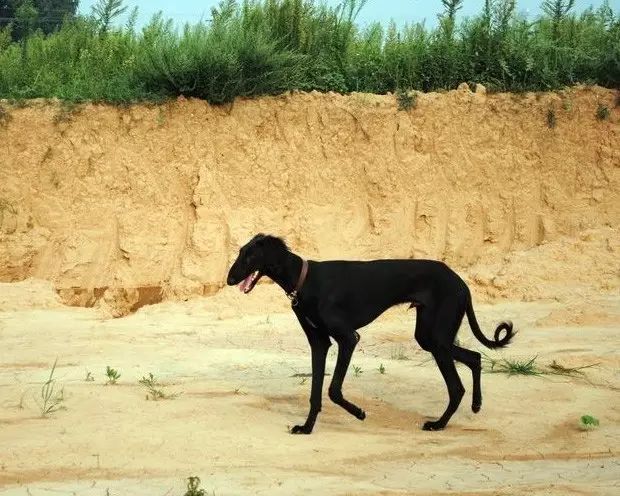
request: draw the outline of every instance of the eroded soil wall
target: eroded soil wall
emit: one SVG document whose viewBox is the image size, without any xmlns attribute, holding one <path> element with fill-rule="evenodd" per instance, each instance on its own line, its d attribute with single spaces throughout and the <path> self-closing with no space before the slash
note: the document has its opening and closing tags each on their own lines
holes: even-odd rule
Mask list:
<svg viewBox="0 0 620 496">
<path fill-rule="evenodd" d="M 475 267 L 499 264 L 509 256 L 565 239 L 589 242 L 581 233 L 598 232 L 591 248 L 573 253 L 588 252 L 589 260 L 616 261 L 620 207 L 620 110 L 615 107 L 617 93 L 599 88 L 575 88 L 559 93 L 517 95 L 476 93 L 463 89 L 442 94 L 419 94 L 415 108 L 399 112 L 394 96 L 302 94 L 235 102 L 232 106 L 214 107 L 202 101 L 183 99 L 159 106 L 114 107 L 102 105 L 67 106 L 36 101 L 21 109 L 4 104 L 0 128 L 0 281 L 16 281 L 31 277 L 50 279 L 68 303 L 88 305 L 101 298 L 126 299 L 126 310 L 164 298 L 212 293 L 223 286 L 227 269 L 239 246 L 257 231 L 284 235 L 294 251 L 314 259 L 342 258 L 427 257 L 443 259 L 467 273 L 473 284 L 488 285 L 494 274 L 485 276 Z M 606 121 L 595 117 L 599 104 L 611 109 Z M 540 263 L 551 274 L 559 268 Z M 616 262 L 609 273 L 618 277 Z"/>
</svg>

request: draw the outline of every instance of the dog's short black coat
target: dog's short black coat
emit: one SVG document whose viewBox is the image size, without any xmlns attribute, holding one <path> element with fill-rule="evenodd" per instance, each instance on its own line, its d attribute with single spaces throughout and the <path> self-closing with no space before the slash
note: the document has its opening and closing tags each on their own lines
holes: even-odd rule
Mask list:
<svg viewBox="0 0 620 496">
<path fill-rule="evenodd" d="M 354 350 L 359 340 L 357 330 L 373 321 L 388 308 L 398 304 L 407 303 L 416 308 L 417 315 L 414 337 L 421 347 L 432 354 L 447 385 L 449 400 L 446 410 L 437 421 L 427 421 L 422 428 L 426 430 L 443 429 L 459 406 L 465 391 L 455 366 L 455 360 L 465 364 L 471 369 L 473 376 L 472 411 L 479 412 L 482 401 L 480 380 L 481 370 L 481 357 L 479 353 L 454 345 L 455 338 L 465 313 L 476 339 L 489 348 L 506 346 L 514 336 L 512 322 L 503 322 L 496 329 L 493 341 L 486 338 L 480 329 L 473 310 L 470 292 L 465 282 L 443 262 L 430 260 L 318 261 L 308 261 L 307 277 L 298 292 L 294 292 L 302 270 L 303 259 L 290 251 L 282 239 L 270 235 L 258 234 L 240 249 L 238 257 L 230 268 L 227 281 L 229 285 L 240 284 L 247 294 L 263 275 L 270 277 L 293 299 L 293 309 L 309 341 L 312 357 L 312 381 L 309 414 L 304 424 L 295 426 L 291 432 L 310 434 L 321 409 L 326 357 L 332 338 L 338 345 L 338 358 L 328 393 L 330 399 L 360 420 L 365 419 L 365 411 L 343 398 L 342 386 Z"/>
</svg>

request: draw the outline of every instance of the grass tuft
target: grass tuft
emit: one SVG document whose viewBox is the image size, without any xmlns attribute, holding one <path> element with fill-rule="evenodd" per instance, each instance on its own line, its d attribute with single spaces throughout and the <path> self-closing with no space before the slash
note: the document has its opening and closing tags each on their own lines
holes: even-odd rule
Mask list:
<svg viewBox="0 0 620 496">
<path fill-rule="evenodd" d="M 54 375 L 57 363 L 57 359 L 56 359 L 51 369 L 49 377 L 42 387 L 40 394 L 40 398 L 37 402 L 42 416 L 45 417 L 49 415 L 65 408 L 62 404 L 64 401 L 64 387 L 57 389 L 57 384 Z"/>
<path fill-rule="evenodd" d="M 610 117 L 610 112 L 609 108 L 605 105 L 601 103 L 599 103 L 597 107 L 596 116 L 598 120 L 606 120 Z"/>
<path fill-rule="evenodd" d="M 106 366 L 106 375 L 108 379 L 107 383 L 105 384 L 112 385 L 113 385 L 117 383 L 118 379 L 120 379 L 121 375 L 117 370 L 110 367 L 111 366 Z"/>
<path fill-rule="evenodd" d="M 408 355 L 406 354 L 405 347 L 402 345 L 398 345 L 392 348 L 390 357 L 394 360 L 408 360 L 410 359 Z"/>
<path fill-rule="evenodd" d="M 146 399 L 155 401 L 169 399 L 173 399 L 179 395 L 176 393 L 172 393 L 172 394 L 164 392 L 163 387 L 157 380 L 155 376 L 151 373 L 147 376 L 143 376 L 138 382 L 147 389 Z"/>
<path fill-rule="evenodd" d="M 11 115 L 7 109 L 0 105 L 0 128 L 6 128 L 12 119 Z"/>
<path fill-rule="evenodd" d="M 514 359 L 504 358 L 500 359 L 494 358 L 482 352 L 482 359 L 483 371 L 489 373 L 504 373 L 510 376 L 515 375 L 537 376 L 548 375 L 558 375 L 570 377 L 585 377 L 584 370 L 598 365 L 598 363 L 591 364 L 579 367 L 567 367 L 560 364 L 554 360 L 552 363 L 545 367 L 540 367 L 536 364 L 537 356 L 527 359 Z"/>
<path fill-rule="evenodd" d="M 543 375 L 544 372 L 538 368 L 535 362 L 537 358 L 537 356 L 525 360 L 515 359 L 509 359 L 505 358 L 501 359 L 495 359 L 483 353 L 482 355 L 483 371 L 490 373 L 504 373 L 510 376 L 515 375 Z"/>
<path fill-rule="evenodd" d="M 201 481 L 199 477 L 195 476 L 190 476 L 187 480 L 187 490 L 184 496 L 207 496 L 204 490 L 200 488 Z"/>
<path fill-rule="evenodd" d="M 549 129 L 553 129 L 555 128 L 557 123 L 555 111 L 553 108 L 549 108 L 547 112 L 547 125 Z"/>
<path fill-rule="evenodd" d="M 598 419 L 593 416 L 589 415 L 584 415 L 580 417 L 579 425 L 580 429 L 585 430 L 592 430 L 598 428 L 600 423 Z"/>
<path fill-rule="evenodd" d="M 417 106 L 417 93 L 406 90 L 398 89 L 396 93 L 396 98 L 398 106 L 398 111 L 409 111 Z"/>
</svg>

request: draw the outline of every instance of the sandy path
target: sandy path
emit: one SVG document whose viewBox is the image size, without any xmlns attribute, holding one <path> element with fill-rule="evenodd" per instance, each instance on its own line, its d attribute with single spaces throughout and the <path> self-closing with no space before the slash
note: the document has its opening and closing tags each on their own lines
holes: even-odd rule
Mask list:
<svg viewBox="0 0 620 496">
<path fill-rule="evenodd" d="M 185 477 L 199 475 L 208 494 L 395 494 L 438 494 L 456 491 L 462 494 L 618 494 L 620 490 L 620 353 L 620 297 L 600 297 L 596 301 L 563 303 L 509 303 L 477 306 L 478 317 L 487 334 L 495 321 L 511 316 L 521 331 L 505 356 L 528 357 L 538 353 L 538 364 L 545 365 L 554 360 L 570 367 L 596 363 L 584 379 L 552 376 L 520 378 L 488 373 L 483 376 L 484 409 L 476 416 L 469 409 L 471 380 L 467 369 L 459 368 L 468 391 L 448 430 L 436 434 L 420 431 L 421 422 L 443 411 L 447 397 L 441 376 L 429 357 L 410 342 L 414 316 L 400 307 L 367 328 L 352 363 L 363 371 L 346 379 L 345 392 L 367 410 L 368 419 L 361 423 L 326 401 L 313 436 L 289 436 L 286 427 L 305 419 L 309 385 L 293 374 L 309 373 L 309 355 L 303 334 L 273 288 L 263 287 L 243 301 L 251 308 L 241 315 L 239 296 L 229 294 L 182 303 L 167 303 L 141 309 L 137 314 L 119 320 L 104 320 L 96 310 L 61 307 L 41 289 L 28 284 L 1 285 L 0 308 L 0 495 L 142 495 L 183 495 Z M 60 357 L 56 377 L 65 387 L 65 410 L 41 419 L 35 400 L 56 356 Z M 155 402 L 145 400 L 145 390 L 136 381 L 152 371 L 178 398 Z M 584 433 L 576 428 L 579 417 L 590 412 L 602 421 L 599 429 Z M 119 369 L 122 375 L 117 386 L 104 386 L 106 364 Z M 480 350 L 466 325 L 460 332 L 461 342 Z M 327 371 L 332 371 L 335 355 L 331 349 Z M 85 382 L 86 370 L 94 375 L 95 382 Z"/>
</svg>

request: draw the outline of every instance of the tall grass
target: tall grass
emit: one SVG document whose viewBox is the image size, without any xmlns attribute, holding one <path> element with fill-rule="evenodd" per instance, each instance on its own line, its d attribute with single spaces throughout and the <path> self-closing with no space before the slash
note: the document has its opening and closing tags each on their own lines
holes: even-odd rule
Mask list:
<svg viewBox="0 0 620 496">
<path fill-rule="evenodd" d="M 520 16 L 516 0 L 486 0 L 483 11 L 475 17 L 459 19 L 457 12 L 462 1 L 446 0 L 437 27 L 430 29 L 421 24 L 408 24 L 400 27 L 375 23 L 361 29 L 355 19 L 367 0 L 344 0 L 338 7 L 330 7 L 313 0 L 224 0 L 214 9 L 210 20 L 177 29 L 160 14 L 141 30 L 135 29 L 135 15 L 125 27 L 112 27 L 100 14 L 67 19 L 59 30 L 46 36 L 37 31 L 21 42 L 13 42 L 9 30 L 0 30 L 0 98 L 56 97 L 73 101 L 91 100 L 117 102 L 161 99 L 182 95 L 199 97 L 214 103 L 228 102 L 239 96 L 275 94 L 290 90 L 389 92 L 412 89 L 426 91 L 455 88 L 460 82 L 479 82 L 499 91 L 549 90 L 580 82 L 620 87 L 620 18 L 606 3 L 601 7 L 574 14 L 571 1 L 553 0 L 543 1 L 543 13 L 535 21 Z"/>
</svg>

